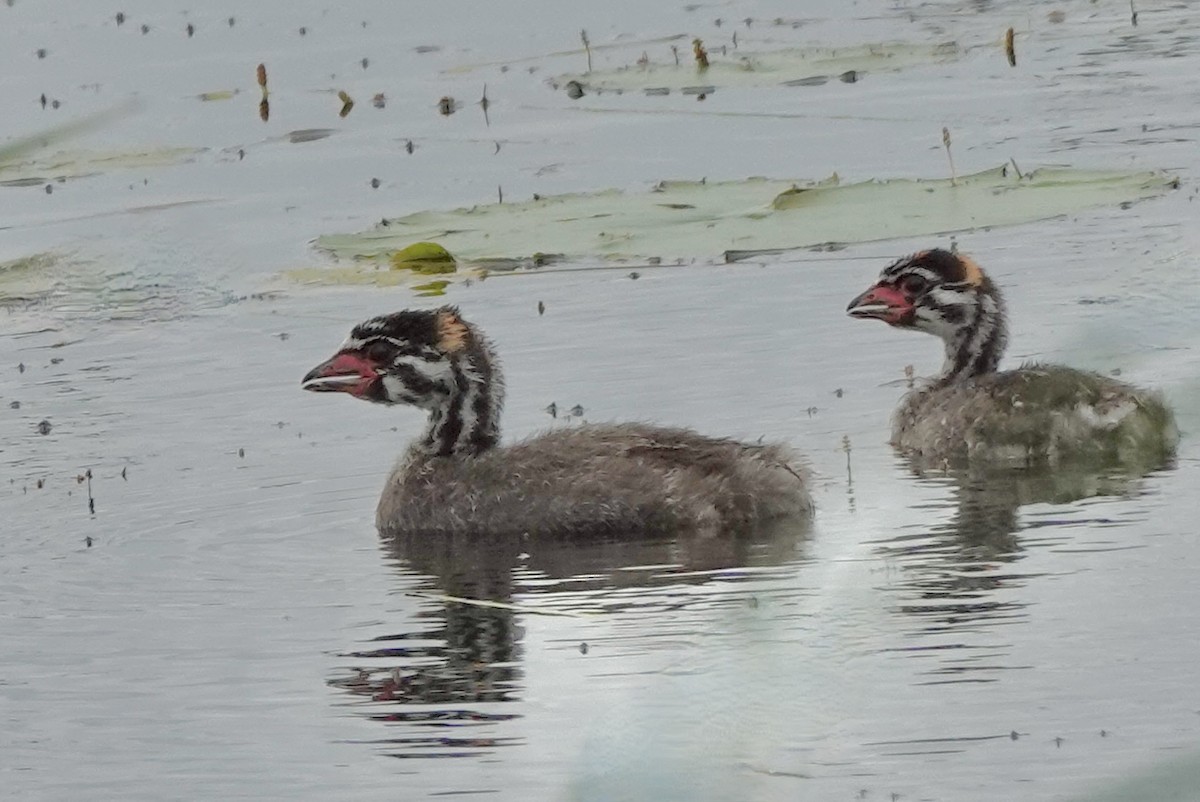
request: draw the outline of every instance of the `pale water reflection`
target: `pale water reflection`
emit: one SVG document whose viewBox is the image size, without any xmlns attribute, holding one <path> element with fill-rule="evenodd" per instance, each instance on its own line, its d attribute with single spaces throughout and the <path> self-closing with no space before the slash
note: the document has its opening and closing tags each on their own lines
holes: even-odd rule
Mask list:
<svg viewBox="0 0 1200 802">
<path fill-rule="evenodd" d="M 520 717 L 519 706 L 499 704 L 520 701 L 526 696 L 521 616 L 553 615 L 577 620 L 604 617 L 615 630 L 636 624 L 639 617 L 680 614 L 690 607 L 718 604 L 755 604 L 767 578 L 787 579 L 787 565 L 801 560 L 811 527 L 795 523 L 737 541 L 716 538 L 598 543 L 559 542 L 474 536 L 456 541 L 385 537 L 383 548 L 402 575 L 419 574 L 423 579 L 405 594 L 424 602 L 407 629 L 377 636 L 341 657 L 351 660 L 329 684 L 372 703 L 363 715 L 388 726 L 387 736 L 369 742 L 391 757 L 468 757 L 486 754 L 497 747 L 525 743 L 519 734 L 506 736 L 503 722 Z M 581 656 L 612 645 L 603 639 L 599 642 L 577 641 Z M 720 591 L 705 591 L 709 583 L 722 585 Z"/>
<path fill-rule="evenodd" d="M 874 542 L 880 556 L 896 565 L 898 573 L 889 587 L 896 597 L 895 611 L 916 623 L 902 626 L 914 643 L 897 649 L 922 660 L 921 681 L 928 683 L 998 682 L 1005 671 L 1033 669 L 1033 665 L 1011 665 L 1003 642 L 1017 636 L 1003 629 L 1030 623 L 1026 587 L 1047 575 L 1029 570 L 1029 551 L 1052 549 L 1059 553 L 1121 551 L 1145 546 L 1119 542 L 1119 530 L 1112 533 L 1113 539 L 1094 540 L 1102 531 L 1138 523 L 1138 517 L 1123 516 L 1117 504 L 1106 515 L 1105 500 L 1134 498 L 1154 484 L 1155 475 L 1107 466 L 1058 465 L 1052 468 L 934 470 L 910 461 L 907 468 L 919 481 L 950 490 L 951 518 L 932 526 L 913 525 L 905 532 Z M 1075 510 L 1066 505 L 1076 502 L 1086 502 Z M 930 507 L 940 512 L 942 504 Z"/>
</svg>

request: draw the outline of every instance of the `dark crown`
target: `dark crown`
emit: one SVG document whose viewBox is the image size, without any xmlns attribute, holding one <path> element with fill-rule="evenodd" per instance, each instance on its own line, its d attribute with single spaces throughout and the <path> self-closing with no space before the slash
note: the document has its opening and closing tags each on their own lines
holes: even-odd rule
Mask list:
<svg viewBox="0 0 1200 802">
<path fill-rule="evenodd" d="M 444 306 L 434 310 L 406 310 L 372 318 L 354 327 L 344 347 L 348 350 L 363 347 L 376 340 L 386 340 L 396 347 L 414 352 L 424 348 L 432 348 L 444 354 L 453 355 L 465 349 L 471 339 L 471 332 L 460 316 L 457 308 L 453 306 Z"/>
<path fill-rule="evenodd" d="M 980 287 L 990 283 L 980 267 L 971 258 L 942 249 L 933 249 L 919 252 L 902 258 L 882 270 L 882 278 L 894 279 L 906 273 L 915 271 L 924 273 L 928 279 L 935 283 L 954 284 L 964 284 Z"/>
</svg>

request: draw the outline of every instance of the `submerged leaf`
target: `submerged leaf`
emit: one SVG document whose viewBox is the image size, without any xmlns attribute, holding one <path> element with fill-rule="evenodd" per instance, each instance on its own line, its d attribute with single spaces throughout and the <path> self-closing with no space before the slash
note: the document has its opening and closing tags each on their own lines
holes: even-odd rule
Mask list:
<svg viewBox="0 0 1200 802">
<path fill-rule="evenodd" d="M 92 114 L 57 126 L 40 133 L 17 139 L 0 146 L 0 167 L 9 162 L 14 162 L 59 142 L 96 130 L 111 122 L 132 112 L 138 107 L 136 101 L 129 101 L 113 108 Z"/>
<path fill-rule="evenodd" d="M 0 262 L 0 304 L 16 302 L 24 302 L 40 298 L 52 288 L 57 277 L 51 270 L 63 259 L 60 254 L 44 252 L 3 262 Z"/>
</svg>

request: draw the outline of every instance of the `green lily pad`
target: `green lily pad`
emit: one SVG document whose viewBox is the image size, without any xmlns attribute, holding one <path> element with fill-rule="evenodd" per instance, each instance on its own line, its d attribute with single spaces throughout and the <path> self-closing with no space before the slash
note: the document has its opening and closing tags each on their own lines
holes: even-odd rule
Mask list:
<svg viewBox="0 0 1200 802">
<path fill-rule="evenodd" d="M 1177 179 L 1158 171 L 1137 172 L 1044 168 L 1018 176 L 1013 169 L 1001 167 L 956 179 L 900 179 L 843 184 L 835 176 L 824 181 L 752 179 L 727 182 L 665 181 L 646 193 L 627 193 L 616 190 L 545 197 L 518 203 L 490 204 L 448 211 L 424 211 L 389 220 L 368 232 L 321 236 L 315 245 L 339 258 L 384 259 L 414 242 L 438 241 L 464 261 L 509 260 L 528 265 L 535 253 L 560 254 L 567 258 L 733 260 L 752 253 L 780 251 L 832 243 L 855 243 L 929 235 L 1032 222 L 1095 207 L 1112 206 L 1157 196 L 1178 185 Z"/>
<path fill-rule="evenodd" d="M 677 65 L 673 58 L 667 63 L 649 61 L 624 67 L 558 76 L 552 82 L 559 87 L 575 81 L 585 89 L 605 91 L 681 90 L 703 84 L 707 89 L 787 85 L 812 85 L 841 77 L 844 82 L 853 82 L 862 73 L 891 71 L 957 59 L 962 51 L 955 42 L 922 44 L 891 42 L 833 48 L 813 46 L 756 53 L 729 50 L 725 56 L 709 50 L 710 67 L 701 71 L 689 51 L 681 47 Z"/>
<path fill-rule="evenodd" d="M 446 280 L 438 280 L 419 285 L 414 285 L 412 289 L 419 297 L 429 297 L 444 296 L 446 288 L 449 286 L 450 282 Z"/>
<path fill-rule="evenodd" d="M 393 270 L 409 270 L 420 275 L 431 275 L 453 273 L 457 269 L 454 257 L 440 244 L 429 242 L 417 242 L 389 255 Z"/>
</svg>

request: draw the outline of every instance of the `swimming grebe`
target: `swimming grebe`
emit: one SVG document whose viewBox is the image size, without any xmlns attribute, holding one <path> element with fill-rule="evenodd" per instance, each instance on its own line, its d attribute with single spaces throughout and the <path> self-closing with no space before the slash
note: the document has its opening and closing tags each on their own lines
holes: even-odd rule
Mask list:
<svg viewBox="0 0 1200 802">
<path fill-rule="evenodd" d="M 303 389 L 344 393 L 376 403 L 410 405 L 429 411 L 429 423 L 423 436 L 413 442 L 390 475 L 377 508 L 377 525 L 383 534 L 499 534 L 556 537 L 620 536 L 643 537 L 681 533 L 711 534 L 750 530 L 778 518 L 806 515 L 812 509 L 805 476 L 786 447 L 777 444 L 751 445 L 728 439 L 706 437 L 686 429 L 633 424 L 587 425 L 556 429 L 504 447 L 499 446 L 504 381 L 488 340 L 452 306 L 433 310 L 409 310 L 371 319 L 356 326 L 337 353 L 303 377 Z"/>
<path fill-rule="evenodd" d="M 1178 436 L 1172 412 L 1159 395 L 1101 375 L 1058 365 L 1033 364 L 1007 371 L 997 371 L 1007 340 L 1005 306 L 999 289 L 972 259 L 938 248 L 904 257 L 884 269 L 875 285 L 851 301 L 847 311 L 852 317 L 881 319 L 893 327 L 925 331 L 943 339 L 946 356 L 942 372 L 928 385 L 908 393 L 893 418 L 892 443 L 904 452 L 930 462 L 1023 464 L 1069 460 L 1098 460 L 1157 467 L 1173 452 Z"/>
</svg>

